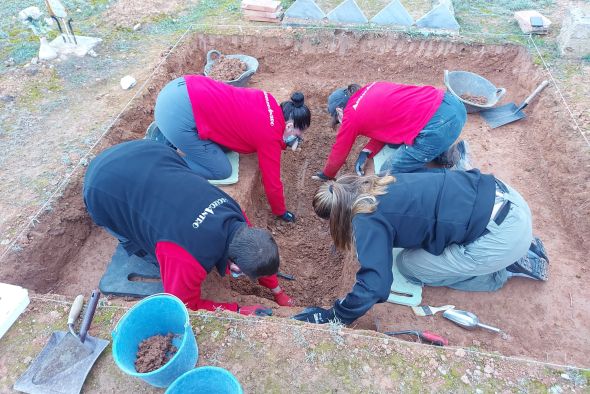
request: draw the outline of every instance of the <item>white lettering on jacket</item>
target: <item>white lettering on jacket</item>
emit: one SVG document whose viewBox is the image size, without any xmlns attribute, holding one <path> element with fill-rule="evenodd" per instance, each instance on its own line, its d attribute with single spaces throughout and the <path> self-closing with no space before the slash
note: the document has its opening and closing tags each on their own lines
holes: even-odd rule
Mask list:
<svg viewBox="0 0 590 394">
<path fill-rule="evenodd" d="M 263 91 L 264 96 L 267 107 L 268 113 L 269 111 L 270 126 L 274 126 L 275 122 L 274 121 L 274 116 L 273 112 L 274 112 L 271 107 L 269 99 L 267 92 Z"/>
<path fill-rule="evenodd" d="M 227 202 L 229 201 L 225 198 L 219 198 L 211 203 L 210 205 L 201 212 L 195 220 L 192 225 L 193 228 L 198 229 L 199 227 L 204 221 L 209 214 L 213 215 L 214 213 L 214 209 L 221 205 L 222 204 Z"/>
<path fill-rule="evenodd" d="M 354 108 L 355 112 L 360 102 L 364 97 L 365 95 L 369 90 L 376 82 L 374 82 L 368 86 L 357 100 L 353 106 L 353 110 Z"/>
</svg>

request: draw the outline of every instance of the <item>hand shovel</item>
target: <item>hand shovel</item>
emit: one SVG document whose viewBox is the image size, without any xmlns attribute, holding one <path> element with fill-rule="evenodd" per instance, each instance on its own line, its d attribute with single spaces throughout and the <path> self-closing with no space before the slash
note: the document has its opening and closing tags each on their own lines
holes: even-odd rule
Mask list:
<svg viewBox="0 0 590 394">
<path fill-rule="evenodd" d="M 470 312 L 461 310 L 449 309 L 443 313 L 443 316 L 458 325 L 469 330 L 473 330 L 478 327 L 484 328 L 493 332 L 498 333 L 502 331 L 497 328 L 481 323 L 476 315 Z"/>
<path fill-rule="evenodd" d="M 546 79 L 517 107 L 515 103 L 511 103 L 479 112 L 480 114 L 489 125 L 493 129 L 521 119 L 525 118 L 526 114 L 522 111 L 538 93 L 539 94 L 549 83 Z"/>
</svg>

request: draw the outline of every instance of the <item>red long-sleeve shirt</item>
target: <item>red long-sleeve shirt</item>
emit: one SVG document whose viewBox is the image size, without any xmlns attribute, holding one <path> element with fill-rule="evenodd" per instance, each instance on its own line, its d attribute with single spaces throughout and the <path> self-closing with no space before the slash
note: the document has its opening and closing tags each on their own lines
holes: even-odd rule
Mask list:
<svg viewBox="0 0 590 394">
<path fill-rule="evenodd" d="M 364 148 L 371 151 L 371 157 L 378 153 L 386 143 L 412 145 L 415 138 L 433 116 L 442 102 L 444 91 L 431 86 L 418 86 L 404 85 L 387 82 L 375 82 L 362 88 L 351 96 L 344 110 L 344 116 L 334 144 L 323 171 L 326 176 L 335 177 L 337 173 L 344 163 L 356 139 L 360 135 L 372 138 Z"/>
<path fill-rule="evenodd" d="M 237 152 L 245 154 L 257 153 L 263 184 L 272 212 L 276 215 L 283 215 L 286 211 L 280 167 L 281 163 L 281 153 L 286 147 L 283 138 L 285 123 L 281 109 L 273 96 L 261 90 L 245 88 L 237 88 L 211 79 L 207 77 L 195 75 L 185 75 L 185 79 L 198 133 L 200 139 L 212 141 Z"/>
<path fill-rule="evenodd" d="M 213 311 L 219 308 L 236 312 L 238 311 L 238 303 L 229 303 L 217 302 L 201 298 L 201 284 L 206 279 L 207 273 L 200 263 L 189 253 L 182 247 L 172 242 L 165 241 L 161 241 L 156 244 L 155 254 L 160 267 L 161 276 L 165 292 L 175 295 L 185 303 L 190 309 L 195 310 L 202 309 Z M 259 284 L 269 289 L 274 289 L 279 286 L 278 275 L 272 275 L 257 279 Z M 252 226 L 244 211 L 243 212 L 247 225 Z M 227 270 L 229 274 L 229 265 Z"/>
</svg>

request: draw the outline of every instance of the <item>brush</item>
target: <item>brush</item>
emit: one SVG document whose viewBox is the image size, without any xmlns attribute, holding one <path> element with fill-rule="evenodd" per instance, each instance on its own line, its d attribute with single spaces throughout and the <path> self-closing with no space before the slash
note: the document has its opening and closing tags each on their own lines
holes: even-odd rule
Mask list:
<svg viewBox="0 0 590 394">
<path fill-rule="evenodd" d="M 426 305 L 422 306 L 413 306 L 411 307 L 416 316 L 427 316 L 434 315 L 438 312 L 443 311 L 450 309 L 454 309 L 456 307 L 453 305 L 446 305 L 438 307 L 433 307 Z"/>
</svg>

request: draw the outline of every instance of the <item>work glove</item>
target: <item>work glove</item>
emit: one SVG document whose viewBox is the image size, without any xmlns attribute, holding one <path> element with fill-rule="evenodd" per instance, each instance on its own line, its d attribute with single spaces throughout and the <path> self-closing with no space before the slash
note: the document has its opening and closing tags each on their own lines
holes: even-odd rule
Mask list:
<svg viewBox="0 0 590 394">
<path fill-rule="evenodd" d="M 326 309 L 318 307 L 308 307 L 298 314 L 293 316 L 292 315 L 292 319 L 318 324 L 324 324 L 328 323 L 332 321 L 338 320 L 335 313 L 334 308 Z"/>
<path fill-rule="evenodd" d="M 275 302 L 280 306 L 293 306 L 294 302 L 292 298 L 286 294 L 284 290 L 281 290 L 279 293 L 273 294 Z"/>
<path fill-rule="evenodd" d="M 364 175 L 364 167 L 369 155 L 370 155 L 370 152 L 362 150 L 359 154 L 358 158 L 355 164 L 355 170 L 357 174 L 357 175 L 362 176 Z"/>
<path fill-rule="evenodd" d="M 320 171 L 311 177 L 313 178 L 311 179 L 325 181 L 332 180 L 335 178 L 329 177 L 326 175 L 321 171 Z"/>
<path fill-rule="evenodd" d="M 261 305 L 246 305 L 248 306 L 243 306 L 238 308 L 238 313 L 244 315 L 267 316 L 272 316 L 272 309 Z"/>
<path fill-rule="evenodd" d="M 288 211 L 287 211 L 282 215 L 279 217 L 286 222 L 291 222 L 289 223 L 295 222 L 295 216 L 292 212 Z"/>
</svg>

